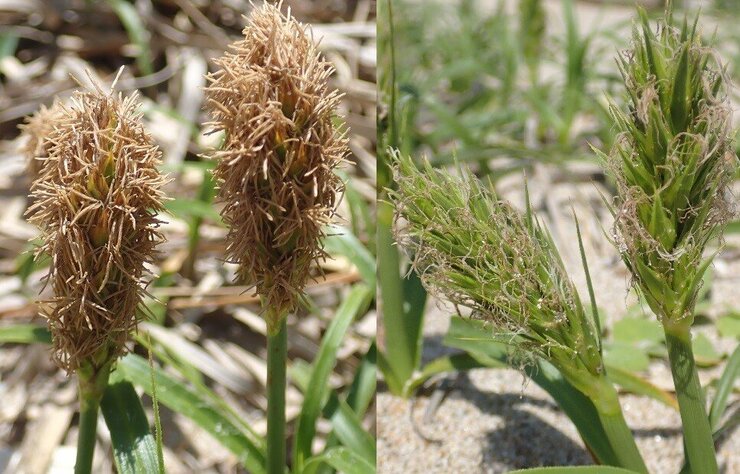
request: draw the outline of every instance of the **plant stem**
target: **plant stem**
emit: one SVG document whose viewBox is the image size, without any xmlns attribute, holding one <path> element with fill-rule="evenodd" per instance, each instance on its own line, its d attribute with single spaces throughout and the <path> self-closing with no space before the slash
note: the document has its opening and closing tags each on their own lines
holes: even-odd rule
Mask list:
<svg viewBox="0 0 740 474">
<path fill-rule="evenodd" d="M 671 326 L 665 325 L 665 332 L 666 342 L 684 433 L 684 443 L 687 460 L 692 473 L 717 474 L 718 468 L 711 428 L 706 411 L 704 395 L 700 384 L 693 354 L 690 330 L 689 326 Z"/>
<path fill-rule="evenodd" d="M 195 263 L 197 259 L 198 248 L 200 241 L 200 228 L 204 222 L 202 216 L 193 216 L 190 222 L 188 240 L 188 255 L 183 265 L 182 274 L 187 278 L 194 280 L 195 274 Z M 212 175 L 208 170 L 204 170 L 203 179 L 199 190 L 197 199 L 201 202 L 210 204 L 213 198 L 214 190 L 214 185 Z"/>
<path fill-rule="evenodd" d="M 600 382 L 598 394 L 592 398 L 604 430 L 621 467 L 637 472 L 647 474 L 648 470 L 638 449 L 633 435 L 626 423 L 622 412 L 617 393 L 612 384 L 605 379 Z"/>
<path fill-rule="evenodd" d="M 285 427 L 286 423 L 285 408 L 286 373 L 287 349 L 287 339 L 286 318 L 282 316 L 278 329 L 268 327 L 267 346 L 267 392 L 268 398 L 267 421 L 267 474 L 284 474 L 286 463 L 286 450 Z"/>
<path fill-rule="evenodd" d="M 78 383 L 80 407 L 79 433 L 74 474 L 90 474 L 92 470 L 92 465 L 96 441 L 97 422 L 99 406 L 107 386 L 111 369 L 112 361 L 107 361 L 99 369 L 89 362 L 78 368 Z"/>
</svg>

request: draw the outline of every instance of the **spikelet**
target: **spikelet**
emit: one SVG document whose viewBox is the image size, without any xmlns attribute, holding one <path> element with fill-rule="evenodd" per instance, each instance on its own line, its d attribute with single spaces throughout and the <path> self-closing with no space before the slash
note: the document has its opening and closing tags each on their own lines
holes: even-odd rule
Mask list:
<svg viewBox="0 0 740 474">
<path fill-rule="evenodd" d="M 47 278 L 52 287 L 54 296 L 42 305 L 42 314 L 48 321 L 54 344 L 54 358 L 58 365 L 71 373 L 76 371 L 83 363 L 108 361 L 123 353 L 125 341 L 137 322 L 137 307 L 144 291 L 142 280 L 147 274 L 144 264 L 152 261 L 155 245 L 163 238 L 157 230 L 159 223 L 155 213 L 161 209 L 163 179 L 156 167 L 160 161 L 160 152 L 142 126 L 134 97 L 123 98 L 97 90 L 92 92 L 77 92 L 68 105 L 60 105 L 52 131 L 48 136 L 48 156 L 41 159 L 41 173 L 32 185 L 31 196 L 36 203 L 28 209 L 29 220 L 42 230 L 43 245 L 37 251 L 50 255 L 52 261 Z"/>
<path fill-rule="evenodd" d="M 41 165 L 49 154 L 51 143 L 48 139 L 62 112 L 61 100 L 56 99 L 50 107 L 41 106 L 37 112 L 31 116 L 26 118 L 24 124 L 20 126 L 23 135 L 25 139 L 25 144 L 23 150 L 26 160 L 26 168 L 28 176 L 34 180 L 39 174 Z"/>
<path fill-rule="evenodd" d="M 634 28 L 632 49 L 623 53 L 618 61 L 629 97 L 629 111 L 624 111 L 615 106 L 611 110 L 619 132 L 618 138 L 609 156 L 602 155 L 618 185 L 617 208 L 614 235 L 622 256 L 650 307 L 664 324 L 691 325 L 695 301 L 703 274 L 711 259 L 701 261 L 706 244 L 731 214 L 731 202 L 727 188 L 738 161 L 733 151 L 730 129 L 731 113 L 724 74 L 713 51 L 702 44 L 696 29 L 685 22 L 680 29 L 663 20 L 657 34 L 651 30 L 645 12 L 641 11 L 641 24 Z"/>
<path fill-rule="evenodd" d="M 420 171 L 410 159 L 395 151 L 394 157 L 396 190 L 389 191 L 397 212 L 396 239 L 413 260 L 414 269 L 430 293 L 440 296 L 454 304 L 471 308 L 475 317 L 491 323 L 498 338 L 518 349 L 521 355 L 534 354 L 550 361 L 578 388 L 587 393 L 594 379 L 604 374 L 595 322 L 588 318 L 577 293 L 566 273 L 561 259 L 548 231 L 529 210 L 523 215 L 482 185 L 467 169 L 460 178 L 431 167 L 427 160 Z"/>
<path fill-rule="evenodd" d="M 273 314 L 281 314 L 294 308 L 309 277 L 309 264 L 326 256 L 321 246 L 324 225 L 331 222 L 343 184 L 333 172 L 347 154 L 347 141 L 331 121 L 341 96 L 335 91 L 329 91 L 327 82 L 334 69 L 322 59 L 312 42 L 306 28 L 289 16 L 282 15 L 278 7 L 266 4 L 251 13 L 242 40 L 231 45 L 231 51 L 215 61 L 219 69 L 208 76 L 207 106 L 212 114 L 214 129 L 225 131 L 224 145 L 212 155 L 218 160 L 214 174 L 219 184 L 219 200 L 225 204 L 221 215 L 229 228 L 226 256 L 229 261 L 238 264 L 237 279 L 255 287 L 267 309 L 268 327 L 276 328 L 279 322 Z"/>
</svg>

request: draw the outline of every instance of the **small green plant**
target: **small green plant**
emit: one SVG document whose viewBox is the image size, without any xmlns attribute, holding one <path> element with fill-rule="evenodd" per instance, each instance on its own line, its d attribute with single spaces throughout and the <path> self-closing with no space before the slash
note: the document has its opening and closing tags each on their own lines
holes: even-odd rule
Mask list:
<svg viewBox="0 0 740 474">
<path fill-rule="evenodd" d="M 640 10 L 641 22 L 633 31 L 633 48 L 619 56 L 619 65 L 629 97 L 629 108 L 625 112 L 614 105 L 611 109 L 619 134 L 609 158 L 601 154 L 618 186 L 615 219 L 614 237 L 623 259 L 633 275 L 634 282 L 663 327 L 683 424 L 686 455 L 692 472 L 713 473 L 718 469 L 709 421 L 692 351 L 691 334 L 695 306 L 704 273 L 715 256 L 703 257 L 707 244 L 721 230 L 731 213 L 727 187 L 737 168 L 737 159 L 733 152 L 730 125 L 731 110 L 727 95 L 728 86 L 724 69 L 717 61 L 715 52 L 703 44 L 697 30 L 697 20 L 692 24 L 674 25 L 670 13 L 654 33 L 644 11 Z"/>
<path fill-rule="evenodd" d="M 544 52 L 544 45 L 546 26 L 544 6 L 542 0 L 525 0 L 519 2 L 519 41 L 521 45 L 522 54 L 529 70 L 531 84 L 536 83 L 539 72 L 539 64 Z"/>
</svg>

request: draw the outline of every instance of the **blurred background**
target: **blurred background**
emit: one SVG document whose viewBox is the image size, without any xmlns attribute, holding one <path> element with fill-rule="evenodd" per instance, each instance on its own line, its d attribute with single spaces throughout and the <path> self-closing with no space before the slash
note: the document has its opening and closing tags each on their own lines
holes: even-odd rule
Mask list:
<svg viewBox="0 0 740 474">
<path fill-rule="evenodd" d="M 29 184 L 18 125 L 42 105 L 69 96 L 78 84 L 94 80 L 109 86 L 120 66 L 126 66 L 116 88 L 126 93 L 139 91 L 145 125 L 163 152 L 163 169 L 174 179 L 165 189 L 170 198 L 163 228 L 168 241 L 162 245 L 154 273 L 159 275 L 148 288 L 156 299 L 146 302 L 155 317 L 141 326 L 139 341 L 130 348 L 145 359 L 150 348 L 156 366 L 173 384 L 172 395 L 192 394 L 191 405 L 174 406 L 163 393 L 159 404 L 167 473 L 244 472 L 241 433 L 265 434 L 265 326 L 252 290 L 232 284 L 235 268 L 222 262 L 225 230 L 213 202 L 214 187 L 209 174 L 212 165 L 200 155 L 218 144 L 218 136 L 205 136 L 203 101 L 204 73 L 213 69 L 212 58 L 221 56 L 230 42 L 240 38 L 245 16 L 253 6 L 247 0 L 107 0 L 0 0 L 0 329 L 30 323 L 43 324 L 35 304 L 48 262 L 31 257 L 37 230 L 24 220 Z M 325 244 L 332 257 L 308 286 L 310 305 L 290 317 L 288 419 L 294 421 L 299 412 L 314 358 L 337 308 L 357 284 L 374 288 L 375 122 L 375 6 L 372 0 L 295 2 L 282 2 L 298 20 L 313 25 L 313 38 L 336 69 L 330 84 L 345 94 L 339 113 L 349 127 L 350 163 L 340 171 L 348 189 L 339 211 L 343 219 Z M 50 363 L 48 345 L 0 344 L 0 472 L 19 473 L 71 472 L 74 463 L 77 417 L 76 382 Z M 330 400 L 348 401 L 353 419 L 371 439 L 374 433 L 375 349 L 375 303 L 364 301 L 352 318 L 354 322 L 336 345 L 337 364 L 328 381 Z M 344 419 L 325 406 L 314 450 L 341 443 L 334 429 Z M 101 420 L 95 472 L 113 471 L 109 437 Z M 151 399 L 144 394 L 145 406 L 152 421 Z M 240 432 L 234 435 L 228 428 L 238 420 Z"/>
<path fill-rule="evenodd" d="M 523 208 L 525 173 L 534 209 L 549 227 L 583 299 L 588 295 L 580 258 L 572 212 L 578 216 L 603 324 L 606 360 L 664 391 L 672 391 L 672 381 L 658 322 L 629 288 L 629 273 L 609 240 L 612 218 L 601 198 L 614 196 L 616 188 L 604 175 L 591 146 L 607 152 L 616 137 L 608 115 L 608 100 L 623 106 L 626 96 L 614 57 L 627 47 L 638 3 L 654 18 L 663 14 L 664 1 L 490 0 L 430 1 L 396 0 L 392 3 L 392 30 L 387 0 L 379 3 L 379 82 L 383 114 L 379 137 L 417 159 L 426 156 L 434 166 L 455 168 L 454 161 L 472 169 L 504 198 Z M 438 357 L 460 353 L 448 346 L 451 318 L 457 310 L 418 293 L 397 304 L 421 303 L 423 308 L 405 321 L 418 332 L 422 350 L 408 354 L 419 359 L 404 381 L 420 388 L 417 392 L 400 389 L 392 371 L 384 370 L 385 384 L 378 394 L 378 455 L 380 472 L 499 472 L 542 465 L 585 464 L 593 462 L 573 426 L 546 392 L 511 369 L 476 369 L 428 377 L 442 366 Z M 722 252 L 705 278 L 694 335 L 702 383 L 708 385 L 710 398 L 740 335 L 740 220 L 729 223 Z M 683 459 L 678 412 L 661 402 L 622 387 L 624 412 L 652 473 L 678 473 Z M 699 26 L 706 41 L 712 40 L 735 85 L 732 95 L 735 127 L 740 123 L 740 29 L 740 4 L 735 0 L 675 1 L 678 19 L 687 11 L 690 19 L 701 9 Z M 729 427 L 719 439 L 719 459 L 727 472 L 740 472 L 740 442 L 736 432 L 739 398 L 736 384 L 724 419 Z M 385 335 L 395 322 L 385 311 L 379 333 Z M 392 186 L 390 176 L 380 173 L 387 155 L 379 154 L 379 179 Z M 398 296 L 386 291 L 379 296 L 384 308 Z M 379 210 L 379 236 L 385 222 Z M 395 422 L 403 414 L 408 422 Z"/>
</svg>

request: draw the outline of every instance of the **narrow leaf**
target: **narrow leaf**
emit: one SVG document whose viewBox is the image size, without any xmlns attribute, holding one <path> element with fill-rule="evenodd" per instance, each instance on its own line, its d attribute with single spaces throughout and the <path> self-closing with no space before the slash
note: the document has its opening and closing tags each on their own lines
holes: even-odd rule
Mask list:
<svg viewBox="0 0 740 474">
<path fill-rule="evenodd" d="M 122 474 L 151 473 L 164 473 L 164 467 L 158 462 L 157 447 L 155 439 L 151 432 L 142 404 L 132 384 L 122 378 L 116 370 L 112 376 L 101 403 L 101 409 L 110 433 L 116 467 L 118 472 Z"/>
<path fill-rule="evenodd" d="M 736 347 L 728 361 L 722 374 L 717 384 L 715 395 L 711 405 L 709 416 L 711 428 L 715 431 L 719 426 L 720 421 L 726 409 L 729 396 L 733 389 L 734 383 L 740 373 L 740 345 Z"/>
<path fill-rule="evenodd" d="M 118 361 L 117 370 L 123 378 L 142 388 L 147 394 L 152 395 L 153 391 L 152 380 L 156 385 L 156 394 L 159 402 L 174 411 L 187 417 L 211 435 L 227 449 L 237 456 L 240 463 L 250 472 L 257 474 L 265 473 L 264 464 L 265 459 L 264 441 L 239 429 L 231 419 L 231 415 L 224 413 L 208 401 L 178 380 L 173 378 L 159 368 L 154 368 L 154 376 L 152 376 L 151 369 L 146 360 L 134 354 L 129 354 Z"/>
<path fill-rule="evenodd" d="M 23 325 L 16 325 L 0 327 L 0 343 L 17 343 L 26 344 L 39 343 L 48 344 L 52 343 L 51 334 L 45 326 L 30 324 L 25 324 Z"/>
<path fill-rule="evenodd" d="M 632 471 L 627 469 L 608 466 L 569 466 L 567 467 L 544 467 L 511 471 L 510 474 L 569 474 L 573 473 L 578 474 L 636 474 Z"/>
<path fill-rule="evenodd" d="M 442 373 L 468 370 L 470 369 L 486 367 L 491 368 L 497 366 L 503 368 L 509 367 L 504 363 L 502 363 L 495 359 L 481 356 L 480 354 L 472 353 L 461 353 L 440 357 L 431 361 L 423 367 L 421 371 L 413 378 L 409 380 L 404 390 L 405 395 L 409 396 L 420 386 L 432 377 Z"/>
<path fill-rule="evenodd" d="M 585 275 L 587 283 L 588 292 L 591 305 L 591 310 L 592 322 L 596 331 L 596 336 L 599 343 L 599 351 L 602 352 L 601 329 L 601 325 L 592 282 L 584 249 L 579 223 L 574 209 L 572 209 L 574 221 L 575 221 L 580 254 Z"/>
<path fill-rule="evenodd" d="M 313 368 L 309 384 L 297 422 L 294 446 L 294 463 L 296 470 L 300 473 L 311 454 L 311 447 L 316 431 L 316 423 L 320 413 L 323 402 L 328 390 L 328 380 L 336 361 L 337 352 L 347 330 L 357 314 L 367 302 L 372 294 L 370 287 L 360 284 L 354 286 L 351 291 L 337 311 L 323 339 L 313 364 Z"/>
<path fill-rule="evenodd" d="M 663 390 L 649 382 L 622 368 L 606 362 L 607 374 L 607 378 L 611 381 L 629 392 L 650 397 L 678 411 L 678 404 L 675 396 Z"/>
<path fill-rule="evenodd" d="M 375 474 L 376 471 L 374 466 L 346 448 L 339 447 L 333 448 L 322 454 L 308 460 L 302 474 L 314 474 L 322 464 L 326 464 L 345 474 Z"/>
<path fill-rule="evenodd" d="M 352 232 L 348 229 L 337 226 L 329 226 L 327 230 L 327 236 L 324 240 L 325 250 L 332 255 L 342 255 L 352 262 L 362 276 L 366 284 L 371 287 L 375 287 L 376 273 L 375 259 L 367 249 Z"/>
</svg>

